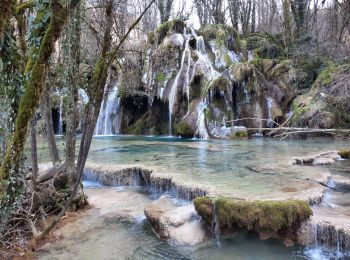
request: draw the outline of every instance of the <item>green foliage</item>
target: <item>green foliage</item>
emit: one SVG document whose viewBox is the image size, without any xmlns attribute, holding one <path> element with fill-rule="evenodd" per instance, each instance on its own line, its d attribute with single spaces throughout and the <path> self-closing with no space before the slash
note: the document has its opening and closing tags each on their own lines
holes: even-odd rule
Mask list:
<svg viewBox="0 0 350 260">
<path fill-rule="evenodd" d="M 37 12 L 34 20 L 29 34 L 28 43 L 30 51 L 30 59 L 34 59 L 37 57 L 40 47 L 42 41 L 45 34 L 45 32 L 49 24 L 52 13 L 51 9 L 49 8 L 50 6 L 50 1 L 48 0 L 36 0 L 35 4 L 37 9 Z M 27 67 L 27 69 L 31 69 L 29 68 Z"/>
<path fill-rule="evenodd" d="M 20 98 L 22 94 L 23 90 L 23 80 L 21 72 L 21 57 L 19 54 L 13 28 L 9 28 L 5 33 L 0 53 L 0 138 L 4 141 L 6 136 L 10 135 L 14 126 L 14 123 L 18 108 Z M 0 150 L 0 154 L 4 151 Z"/>
</svg>

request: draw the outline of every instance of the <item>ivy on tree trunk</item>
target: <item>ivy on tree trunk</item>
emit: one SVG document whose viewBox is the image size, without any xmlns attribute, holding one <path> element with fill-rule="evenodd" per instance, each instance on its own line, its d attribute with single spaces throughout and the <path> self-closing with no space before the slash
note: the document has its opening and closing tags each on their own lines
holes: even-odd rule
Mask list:
<svg viewBox="0 0 350 260">
<path fill-rule="evenodd" d="M 14 133 L 7 146 L 7 148 L 0 170 L 0 192 L 1 196 L 5 195 L 6 189 L 10 185 L 5 181 L 9 180 L 11 174 L 16 174 L 16 170 L 12 172 L 13 169 L 18 169 L 26 138 L 28 129 L 28 124 L 33 116 L 35 111 L 39 104 L 45 87 L 44 80 L 49 60 L 54 50 L 55 42 L 59 37 L 62 29 L 67 19 L 67 8 L 62 5 L 58 0 L 52 0 L 51 4 L 52 14 L 48 29 L 47 29 L 37 57 L 33 62 L 33 66 L 31 72 L 24 94 L 20 102 L 18 114 L 16 120 L 15 129 Z M 10 203 L 14 198 L 8 198 Z"/>
</svg>

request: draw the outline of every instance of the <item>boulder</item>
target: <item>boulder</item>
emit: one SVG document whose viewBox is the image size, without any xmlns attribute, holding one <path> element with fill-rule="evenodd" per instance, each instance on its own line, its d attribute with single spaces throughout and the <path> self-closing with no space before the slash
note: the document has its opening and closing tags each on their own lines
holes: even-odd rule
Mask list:
<svg viewBox="0 0 350 260">
<path fill-rule="evenodd" d="M 166 239 L 174 243 L 184 245 L 196 245 L 204 242 L 209 238 L 204 225 L 200 221 L 200 219 L 193 205 L 177 206 L 168 198 L 162 196 L 160 199 L 145 208 L 144 212 L 155 233 L 162 239 Z"/>
</svg>

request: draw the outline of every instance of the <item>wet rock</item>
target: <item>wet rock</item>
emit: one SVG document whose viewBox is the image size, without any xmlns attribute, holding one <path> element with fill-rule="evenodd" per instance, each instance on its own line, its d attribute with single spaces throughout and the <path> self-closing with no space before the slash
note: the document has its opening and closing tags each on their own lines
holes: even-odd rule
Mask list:
<svg viewBox="0 0 350 260">
<path fill-rule="evenodd" d="M 90 182 L 97 183 L 107 186 L 122 186 L 143 187 L 149 189 L 154 196 L 159 196 L 166 192 L 170 192 L 177 198 L 189 201 L 197 197 L 208 195 L 208 189 L 199 185 L 192 186 L 173 179 L 171 176 L 158 174 L 142 167 L 128 167 L 108 166 L 90 163 L 85 166 L 83 179 Z"/>
<path fill-rule="evenodd" d="M 341 217 L 335 218 L 337 217 L 318 216 L 313 217 L 308 221 L 302 224 L 297 233 L 298 243 L 302 245 L 311 245 L 309 244 L 324 245 L 330 247 L 338 248 L 338 250 L 350 249 L 350 228 L 349 221 L 345 221 Z"/>
<path fill-rule="evenodd" d="M 258 232 L 263 238 L 276 237 L 284 239 L 286 244 L 291 245 L 294 241 L 298 227 L 312 215 L 312 210 L 307 202 L 300 200 L 272 201 L 249 201 L 226 198 L 220 198 L 215 201 L 208 197 L 201 197 L 194 200 L 195 209 L 207 225 L 213 225 L 212 220 L 217 218 L 217 223 L 221 232 L 226 233 L 241 229 L 249 231 L 250 230 Z"/>
<path fill-rule="evenodd" d="M 247 137 L 248 135 L 247 128 L 243 126 L 239 126 L 229 127 L 223 126 L 221 127 L 217 126 L 219 127 L 215 127 L 211 132 L 212 135 L 217 138 L 224 139 L 230 139 L 243 137 Z"/>
<path fill-rule="evenodd" d="M 349 63 L 344 65 L 330 66 L 322 71 L 314 82 L 309 92 L 299 96 L 292 103 L 293 116 L 291 119 L 291 125 L 299 127 L 320 128 L 349 128 L 350 124 L 349 117 L 350 108 L 348 100 L 349 100 L 349 94 L 350 79 L 349 75 L 350 67 Z"/>
<path fill-rule="evenodd" d="M 341 159 L 341 157 L 338 153 L 338 151 L 330 151 L 322 153 L 321 153 L 317 155 L 304 157 L 299 157 L 293 158 L 293 160 L 292 164 L 295 165 L 329 165 L 335 162 L 336 161 Z"/>
<path fill-rule="evenodd" d="M 162 196 L 159 200 L 148 206 L 144 210 L 145 214 L 153 229 L 160 238 L 169 240 L 177 244 L 196 245 L 201 243 L 208 239 L 208 236 L 203 225 L 200 222 L 199 217 L 192 204 L 184 206 L 177 206 L 168 198 Z"/>
</svg>

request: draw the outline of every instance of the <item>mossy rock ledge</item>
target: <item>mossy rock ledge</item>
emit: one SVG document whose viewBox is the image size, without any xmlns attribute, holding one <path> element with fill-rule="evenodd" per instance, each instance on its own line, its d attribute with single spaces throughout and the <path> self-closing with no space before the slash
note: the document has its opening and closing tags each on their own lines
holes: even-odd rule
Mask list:
<svg viewBox="0 0 350 260">
<path fill-rule="evenodd" d="M 268 237 L 283 238 L 288 245 L 293 244 L 297 239 L 296 234 L 298 229 L 304 221 L 310 218 L 312 214 L 312 210 L 306 201 L 298 200 L 293 200 L 273 201 L 269 200 L 263 201 L 250 201 L 227 198 L 219 198 L 215 200 L 208 197 L 199 197 L 194 200 L 194 205 L 197 212 L 205 223 L 210 227 L 212 226 L 213 216 L 215 207 L 218 225 L 221 233 L 230 233 L 238 230 L 255 231 L 266 238 L 266 234 Z"/>
</svg>

